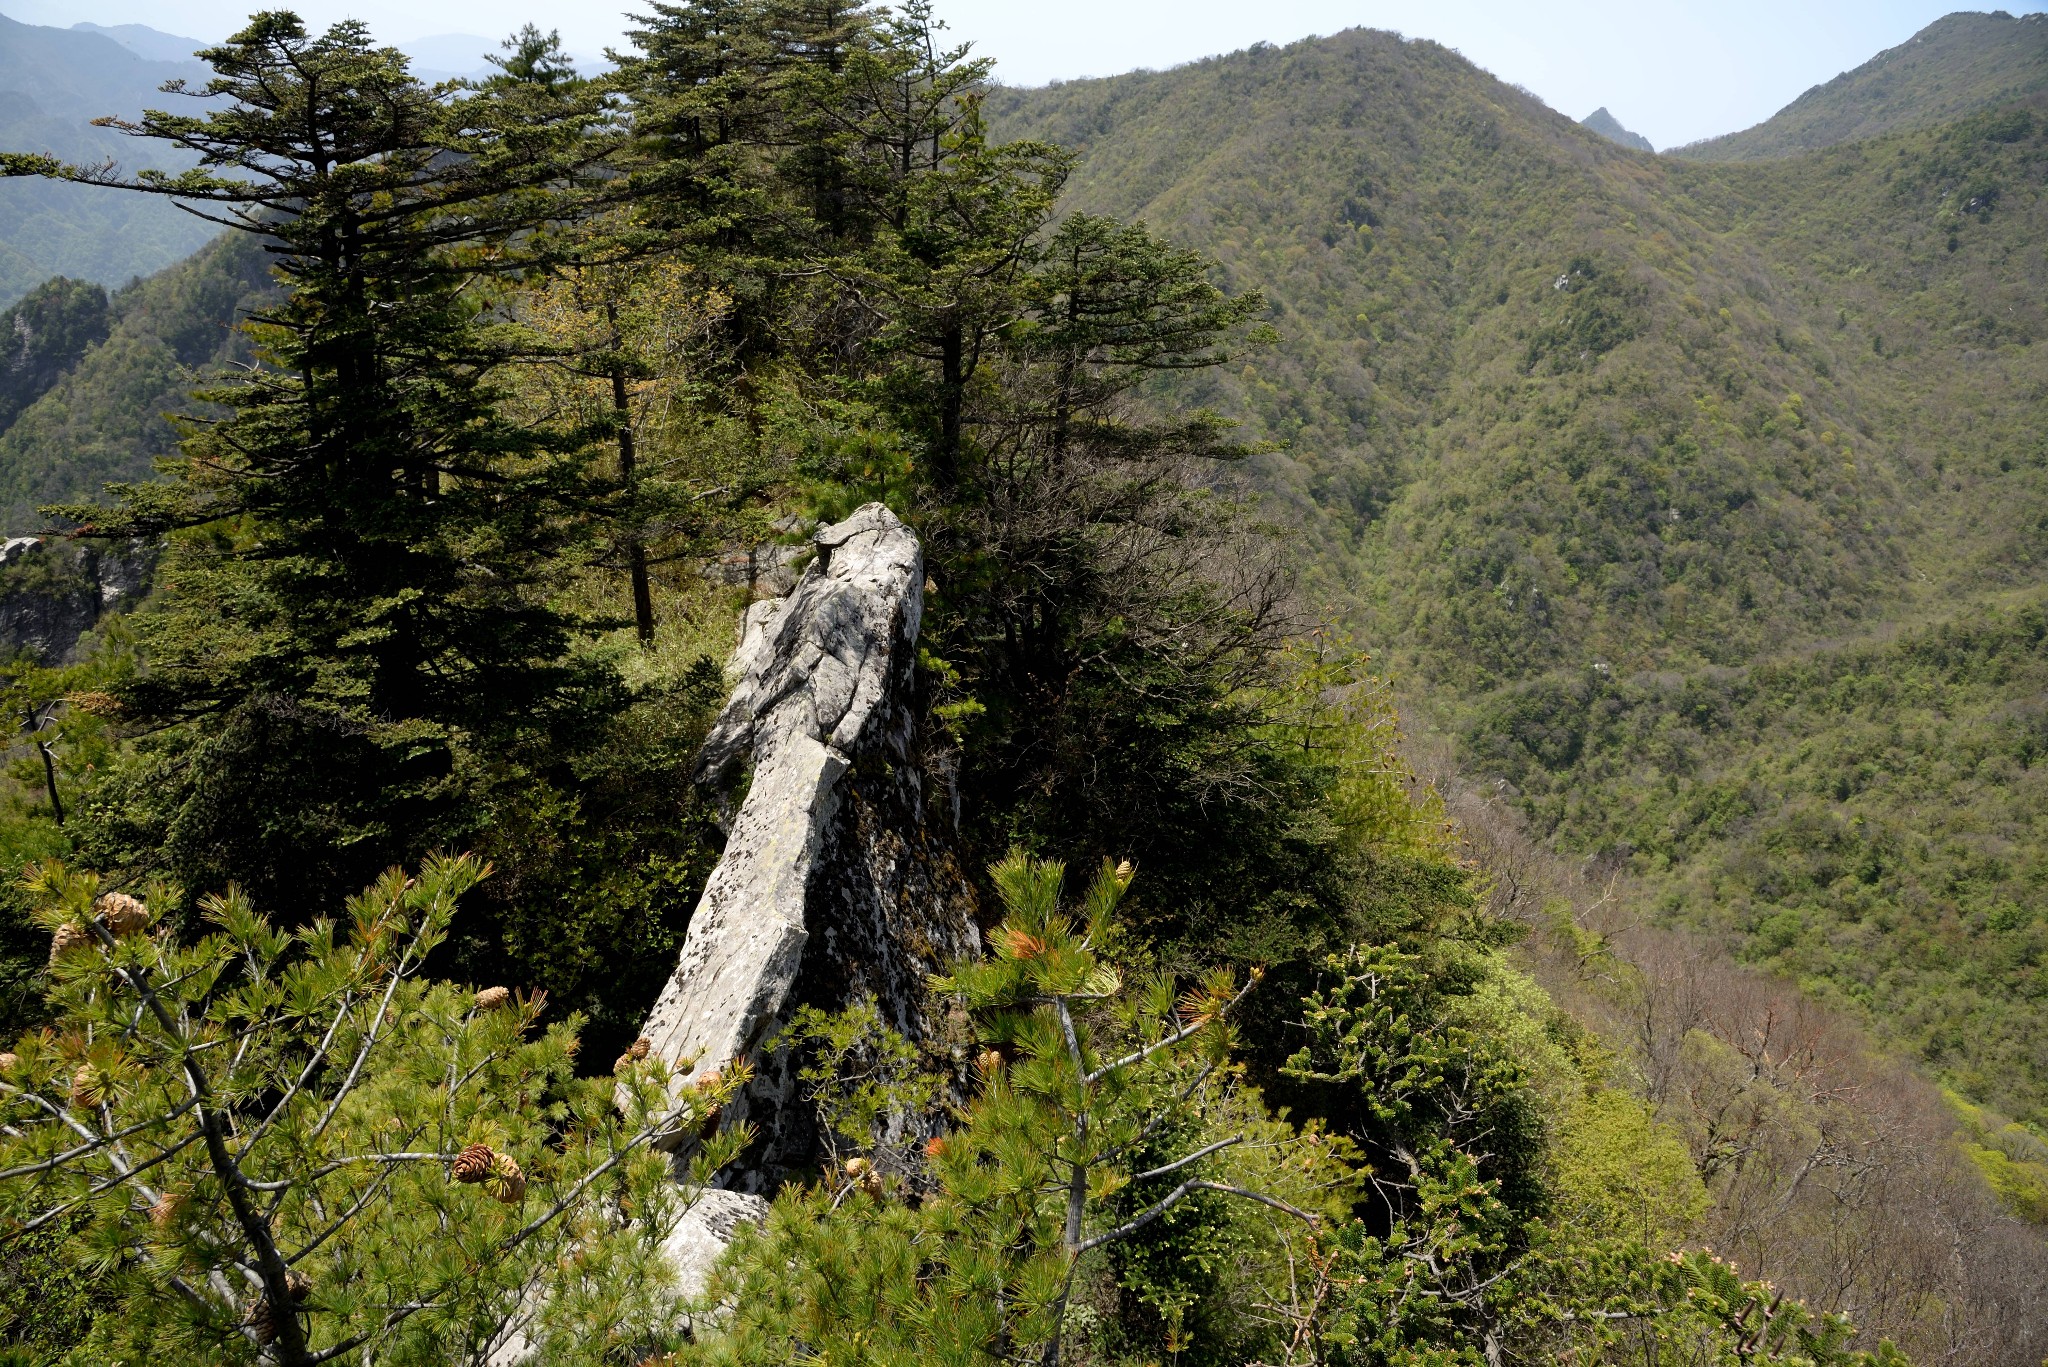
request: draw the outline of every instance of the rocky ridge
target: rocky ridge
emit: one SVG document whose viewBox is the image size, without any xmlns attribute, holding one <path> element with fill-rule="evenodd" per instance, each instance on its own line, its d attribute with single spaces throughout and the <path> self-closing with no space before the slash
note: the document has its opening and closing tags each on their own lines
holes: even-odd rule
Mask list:
<svg viewBox="0 0 2048 1367">
<path fill-rule="evenodd" d="M 698 778 L 733 802 L 725 849 L 693 916 L 677 967 L 643 1028 L 652 1051 L 675 1071 L 675 1094 L 744 1060 L 757 1076 L 722 1118 L 725 1124 L 751 1119 L 760 1136 L 729 1185 L 758 1190 L 817 1160 L 820 1148 L 807 1107 L 799 1105 L 793 1061 L 773 1041 L 794 1010 L 806 1004 L 834 1010 L 872 999 L 889 1025 L 913 1040 L 943 1049 L 947 1021 L 929 1000 L 926 978 L 979 947 L 972 891 L 956 855 L 939 750 L 923 734 L 915 665 L 924 583 L 922 551 L 914 534 L 884 506 L 872 503 L 814 536 L 815 556 L 787 597 L 756 603 L 746 614 L 732 692 L 699 755 Z M 670 1144 L 684 1150 L 691 1136 L 676 1134 Z"/>
</svg>

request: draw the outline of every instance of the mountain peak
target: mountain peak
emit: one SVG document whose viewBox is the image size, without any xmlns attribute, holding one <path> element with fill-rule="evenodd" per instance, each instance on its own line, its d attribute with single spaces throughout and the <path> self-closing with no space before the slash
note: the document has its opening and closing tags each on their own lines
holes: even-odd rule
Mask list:
<svg viewBox="0 0 2048 1367">
<path fill-rule="evenodd" d="M 1936 20 L 1905 41 L 1807 91 L 1769 119 L 1746 130 L 1671 149 L 1672 155 L 1701 160 L 1729 161 L 1788 156 L 1894 132 L 1940 125 L 2048 89 L 2048 15 L 1995 12 L 1955 12 Z"/>
<path fill-rule="evenodd" d="M 1648 139 L 1628 129 L 1603 106 L 1581 121 L 1581 125 L 1618 144 L 1637 150 L 1654 153 L 1655 149 Z"/>
</svg>

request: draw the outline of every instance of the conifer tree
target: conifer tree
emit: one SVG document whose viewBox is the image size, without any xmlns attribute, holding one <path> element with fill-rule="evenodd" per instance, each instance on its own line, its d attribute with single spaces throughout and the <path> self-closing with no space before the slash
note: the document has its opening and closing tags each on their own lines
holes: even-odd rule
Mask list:
<svg viewBox="0 0 2048 1367">
<path fill-rule="evenodd" d="M 196 169 L 122 179 L 110 169 L 12 157 L 8 167 L 171 197 L 266 244 L 287 297 L 252 321 L 261 363 L 200 395 L 227 416 L 195 423 L 167 483 L 122 488 L 119 509 L 69 508 L 90 535 L 171 537 L 160 606 L 140 627 L 150 667 L 120 691 L 130 721 L 166 732 L 158 750 L 169 758 L 108 815 L 100 854 L 128 861 L 168 845 L 170 865 L 193 887 L 239 878 L 270 894 L 325 874 L 327 887 L 354 885 L 384 861 L 442 840 L 466 740 L 553 726 L 602 695 L 605 682 L 567 660 L 572 623 L 546 594 L 564 547 L 583 532 L 585 430 L 508 420 L 499 403 L 498 372 L 523 341 L 494 314 L 495 279 L 523 264 L 518 246 L 563 212 L 606 151 L 603 92 L 567 79 L 548 51 L 516 52 L 504 76 L 481 89 L 429 88 L 352 20 L 316 36 L 289 12 L 266 12 L 204 58 L 217 73 L 202 90 L 166 89 L 208 100 L 200 113 L 153 112 L 111 126 L 200 154 Z"/>
<path fill-rule="evenodd" d="M 563 1362 L 603 1362 L 613 1343 L 658 1338 L 675 1313 L 661 1239 L 688 1200 L 648 1141 L 674 1118 L 659 1062 L 622 1058 L 620 1080 L 573 1077 L 574 1022 L 538 1028 L 541 997 L 423 982 L 419 970 L 445 936 L 458 899 L 486 870 L 467 857 L 430 860 L 413 879 L 395 869 L 350 902 L 342 922 L 317 917 L 295 935 L 278 930 L 235 889 L 204 901 L 210 933 L 186 940 L 168 925 L 164 900 L 110 891 L 96 877 L 48 864 L 31 871 L 38 921 L 50 935 L 55 1022 L 0 1055 L 0 1214 L 16 1237 L 67 1224 L 77 1230 L 71 1261 L 93 1272 L 102 1304 L 86 1348 L 98 1360 L 145 1360 L 164 1364 L 475 1361 L 521 1337 Z M 700 1185 L 745 1142 L 740 1129 L 709 1140 L 693 1175 Z M 730 1090 L 695 1092 L 687 1122 L 700 1123 Z"/>
<path fill-rule="evenodd" d="M 1314 1229 L 1347 1204 L 1351 1181 L 1324 1138 L 1274 1123 L 1236 1076 L 1230 1015 L 1254 985 L 1220 972 L 1178 997 L 1168 980 L 1128 985 L 1106 953 L 1132 869 L 1105 864 L 1074 904 L 1062 898 L 1063 866 L 1016 853 L 990 871 L 1007 914 L 986 960 L 964 963 L 933 988 L 957 996 L 979 1026 L 974 1098 L 958 1111 L 958 1124 L 908 1157 L 876 1147 L 844 1161 L 819 1187 L 785 1193 L 763 1232 L 743 1235 L 711 1293 L 719 1306 L 687 1359 L 718 1363 L 785 1362 L 797 1354 L 838 1362 L 1056 1363 L 1094 1350 L 1073 1342 L 1074 1306 L 1100 1298 L 1099 1274 L 1115 1267 L 1131 1297 L 1171 1326 L 1191 1320 L 1190 1303 L 1243 1290 L 1211 1263 L 1204 1290 L 1185 1297 L 1174 1284 L 1182 1241 L 1231 1223 L 1230 1206 L 1251 1213 L 1233 1237 L 1259 1250 L 1259 1278 L 1304 1255 Z M 826 1120 L 858 1145 L 873 1145 L 888 1108 L 871 1079 L 896 1076 L 902 1042 L 873 1041 L 867 1051 L 849 1048 L 839 1027 L 826 1021 L 807 1030 L 848 1073 L 812 1070 L 842 1102 Z M 904 1076 L 896 1102 L 920 1110 L 930 1088 Z"/>
</svg>

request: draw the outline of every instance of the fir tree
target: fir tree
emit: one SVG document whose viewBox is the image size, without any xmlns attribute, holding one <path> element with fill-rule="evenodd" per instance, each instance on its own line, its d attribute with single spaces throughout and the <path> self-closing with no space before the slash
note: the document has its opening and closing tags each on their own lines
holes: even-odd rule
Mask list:
<svg viewBox="0 0 2048 1367">
<path fill-rule="evenodd" d="M 250 321 L 263 355 L 258 365 L 200 395 L 228 416 L 195 425 L 167 483 L 123 487 L 118 511 L 73 507 L 89 535 L 171 537 L 160 608 L 141 627 L 150 668 L 120 691 L 130 721 L 166 731 L 157 749 L 165 758 L 101 824 L 103 856 L 147 860 L 158 848 L 193 887 L 237 877 L 264 891 L 354 884 L 384 861 L 446 838 L 465 742 L 552 727 L 602 697 L 605 681 L 566 658 L 574 624 L 546 593 L 564 551 L 584 530 L 586 430 L 511 421 L 501 409 L 498 374 L 524 341 L 494 313 L 497 278 L 523 264 L 514 245 L 563 212 L 604 154 L 603 93 L 566 79 L 548 51 L 515 53 L 506 75 L 478 90 L 427 87 L 352 21 L 314 37 L 291 13 L 269 12 L 204 57 L 218 73 L 200 92 L 210 103 L 201 114 L 151 113 L 113 127 L 200 153 L 197 169 L 121 180 L 109 170 L 18 159 L 10 167 L 175 197 L 264 242 L 288 296 Z"/>
</svg>

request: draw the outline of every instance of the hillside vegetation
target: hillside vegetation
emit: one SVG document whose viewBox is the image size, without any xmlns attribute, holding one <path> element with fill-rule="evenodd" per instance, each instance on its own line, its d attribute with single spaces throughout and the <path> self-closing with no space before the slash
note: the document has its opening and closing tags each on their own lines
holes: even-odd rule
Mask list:
<svg viewBox="0 0 2048 1367">
<path fill-rule="evenodd" d="M 0 398 L 0 526 L 15 534 L 47 525 L 36 509 L 48 503 L 99 498 L 106 483 L 151 479 L 154 461 L 173 452 L 180 436 L 169 415 L 200 412 L 190 395 L 197 381 L 226 363 L 249 356 L 248 337 L 235 326 L 273 287 L 262 251 L 244 240 L 224 239 L 162 272 L 99 301 L 98 338 L 77 348 L 67 369 L 40 375 L 30 402 L 11 415 Z M 94 287 L 72 285 L 64 297 L 76 297 Z M 22 309 L 51 292 L 45 288 L 23 302 Z"/>
<path fill-rule="evenodd" d="M 1360 31 L 1156 72 L 1002 94 L 1003 126 L 1080 146 L 1074 203 L 1143 219 L 1215 255 L 1231 283 L 1268 292 L 1278 344 L 1194 389 L 1276 444 L 1264 477 L 1306 534 L 1313 585 L 1359 621 L 1424 715 L 1463 738 L 1467 758 L 1515 783 L 1528 813 L 1557 847 L 1666 880 L 1672 906 L 1865 1009 L 1874 1026 L 1982 1102 L 2048 1121 L 2048 1056 L 2037 1042 L 2043 992 L 2027 927 L 2045 900 L 2013 850 L 2029 820 L 2028 751 L 1954 785 L 1956 718 L 1932 732 L 1878 707 L 1829 706 L 1824 681 L 1796 722 L 1749 670 L 1793 653 L 1777 677 L 1823 679 L 1892 665 L 1848 642 L 2031 592 L 2048 530 L 2048 395 L 2047 118 L 2028 100 L 1791 159 L 1715 164 L 1654 158 L 1620 149 L 1432 44 Z M 1869 763 L 1855 790 L 1923 830 L 1917 860 L 1879 866 L 1792 853 L 1766 878 L 1794 803 L 1863 840 L 1870 818 L 1834 792 L 1836 766 Z M 1987 746 L 2034 706 L 2030 677 L 2017 670 L 1892 680 L 1947 717 L 1948 689 L 1968 689 Z M 1661 836 L 1662 807 L 1694 809 L 1729 786 L 1751 798 Z M 1729 691 L 1757 701 L 1718 721 Z M 1873 752 L 1858 725 L 1898 738 Z M 2001 931 L 1972 930 L 1997 906 Z"/>
<path fill-rule="evenodd" d="M 618 69 L 588 80 L 533 26 L 471 87 L 432 89 L 363 26 L 264 13 L 210 55 L 223 98 L 127 126 L 210 157 L 171 186 L 23 151 L 0 152 L 8 173 L 204 201 L 247 230 L 130 289 L 53 279 L 12 312 L 0 502 L 152 577 L 150 593 L 61 650 L 7 661 L 0 701 L 19 723 L 1 785 L 0 1012 L 0 1339 L 37 1365 L 486 1361 L 520 1335 L 543 1363 L 1204 1365 L 2034 1367 L 2048 1348 L 2048 1149 L 2038 1133 L 2033 808 L 2048 619 L 2028 576 L 2048 513 L 2041 416 L 2043 119 L 2008 105 L 1789 162 L 1675 162 L 1607 141 L 1433 45 L 1363 32 L 1106 82 L 1007 93 L 917 5 L 853 12 L 832 0 L 655 4 Z M 695 773 L 749 585 L 725 572 L 879 502 L 917 532 L 924 570 L 907 748 L 826 781 L 916 794 L 863 841 L 927 840 L 972 879 L 983 948 L 925 981 L 933 999 L 808 999 L 757 1058 L 794 1089 L 638 1037 L 733 825 Z M 776 1187 L 695 1294 L 663 1250 L 673 1224 L 718 1176 Z M 1713 951 L 1715 936 L 1865 1017 L 1959 1089 L 1948 1097 L 1811 995 Z M 49 598 L 66 560 L 48 547 L 0 566 L 0 597 Z M 809 1133 L 762 1165 L 756 1106 Z M 1389 665 L 1436 733 L 1404 741 Z"/>
<path fill-rule="evenodd" d="M 2038 12 L 2017 16 L 2001 12 L 1948 14 L 1901 44 L 1807 92 L 1766 121 L 1751 128 L 1668 150 L 1674 156 L 1717 161 L 1775 158 L 1873 137 L 1889 132 L 1940 126 L 1978 111 L 2037 93 L 2048 78 L 2048 16 Z"/>
</svg>

